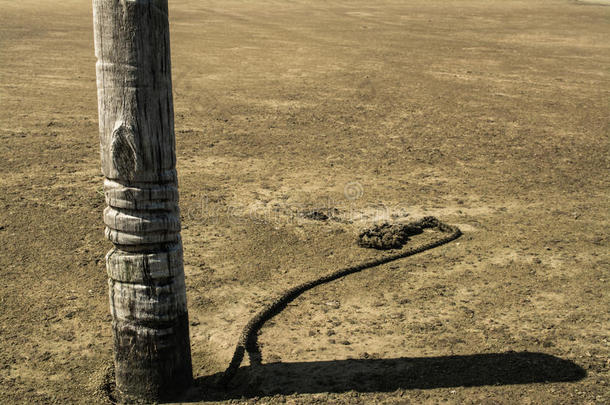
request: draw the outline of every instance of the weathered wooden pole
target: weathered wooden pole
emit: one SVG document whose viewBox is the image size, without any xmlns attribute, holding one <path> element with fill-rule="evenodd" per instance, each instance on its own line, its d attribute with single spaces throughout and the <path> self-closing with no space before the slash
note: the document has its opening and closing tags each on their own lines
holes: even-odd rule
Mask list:
<svg viewBox="0 0 610 405">
<path fill-rule="evenodd" d="M 104 185 L 107 207 L 104 212 L 105 234 L 115 246 L 106 257 L 114 338 L 116 388 L 123 400 L 153 400 L 166 398 L 192 383 L 192 373 L 179 218 L 171 78 L 169 29 L 167 0 L 93 0 L 102 171 L 105 177 Z"/>
</svg>

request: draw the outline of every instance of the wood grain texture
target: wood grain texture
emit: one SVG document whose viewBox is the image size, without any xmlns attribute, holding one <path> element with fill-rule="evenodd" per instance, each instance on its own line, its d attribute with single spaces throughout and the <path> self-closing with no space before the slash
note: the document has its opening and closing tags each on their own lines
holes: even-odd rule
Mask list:
<svg viewBox="0 0 610 405">
<path fill-rule="evenodd" d="M 175 146 L 167 0 L 93 0 L 101 157 L 107 207 L 104 211 L 105 235 L 115 246 L 106 257 L 109 280 L 110 305 L 113 321 L 116 384 L 118 393 L 124 401 L 151 401 L 169 398 L 192 383 L 192 374 L 178 202 L 177 178 L 175 168 Z"/>
</svg>

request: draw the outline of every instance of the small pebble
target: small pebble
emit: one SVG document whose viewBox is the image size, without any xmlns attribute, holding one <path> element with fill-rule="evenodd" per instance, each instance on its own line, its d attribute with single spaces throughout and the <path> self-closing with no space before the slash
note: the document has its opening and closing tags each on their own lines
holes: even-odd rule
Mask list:
<svg viewBox="0 0 610 405">
<path fill-rule="evenodd" d="M 337 301 L 329 301 L 331 302 L 326 302 L 325 304 L 330 307 L 334 309 L 339 309 L 340 307 L 340 303 Z"/>
</svg>

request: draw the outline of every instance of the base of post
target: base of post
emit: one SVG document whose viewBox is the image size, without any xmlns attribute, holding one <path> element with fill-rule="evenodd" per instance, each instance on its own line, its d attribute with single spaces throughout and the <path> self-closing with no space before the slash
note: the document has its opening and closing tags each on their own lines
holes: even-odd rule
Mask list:
<svg viewBox="0 0 610 405">
<path fill-rule="evenodd" d="M 188 316 L 185 314 L 179 317 L 175 326 L 163 329 L 157 329 L 115 322 L 113 324 L 115 367 L 116 393 L 119 401 L 129 403 L 147 403 L 170 399 L 174 399 L 191 386 L 193 382 L 189 339 Z"/>
<path fill-rule="evenodd" d="M 109 280 L 110 307 L 113 320 L 114 357 L 116 388 L 116 395 L 121 402 L 134 403 L 147 403 L 169 399 L 174 399 L 193 383 L 191 359 L 188 316 L 184 280 L 181 243 L 179 239 L 176 243 L 164 246 L 156 251 L 129 252 L 115 247 L 106 257 Z"/>
</svg>

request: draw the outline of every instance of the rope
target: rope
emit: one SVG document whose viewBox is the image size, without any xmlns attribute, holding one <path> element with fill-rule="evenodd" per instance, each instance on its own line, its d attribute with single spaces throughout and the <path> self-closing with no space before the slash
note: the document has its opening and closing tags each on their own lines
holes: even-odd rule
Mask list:
<svg viewBox="0 0 610 405">
<path fill-rule="evenodd" d="M 391 255 L 339 270 L 329 274 L 294 287 L 286 291 L 274 301 L 251 318 L 242 331 L 230 364 L 220 378 L 219 385 L 226 386 L 232 380 L 240 366 L 247 351 L 252 366 L 261 365 L 262 357 L 258 343 L 258 333 L 265 323 L 279 313 L 291 302 L 305 292 L 318 286 L 358 272 L 432 249 L 457 239 L 462 234 L 459 228 L 440 222 L 437 218 L 428 216 L 407 225 L 421 229 L 434 228 L 447 235 L 434 241 Z"/>
</svg>

